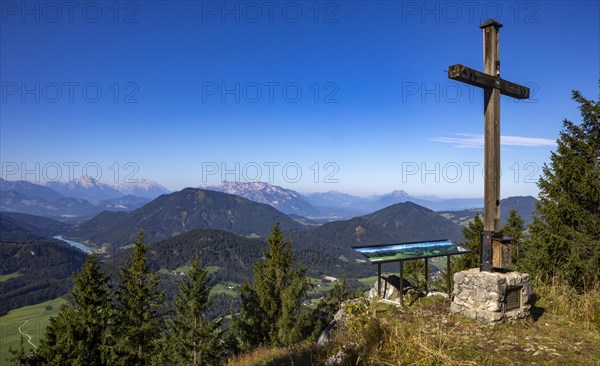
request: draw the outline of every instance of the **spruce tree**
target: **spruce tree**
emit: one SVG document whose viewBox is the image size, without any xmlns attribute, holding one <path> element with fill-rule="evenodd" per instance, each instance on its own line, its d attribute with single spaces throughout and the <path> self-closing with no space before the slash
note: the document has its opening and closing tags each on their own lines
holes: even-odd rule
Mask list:
<svg viewBox="0 0 600 366">
<path fill-rule="evenodd" d="M 511 209 L 509 215 L 505 224 L 502 229 L 503 235 L 510 237 L 512 240 L 512 250 L 511 254 L 512 258 L 512 265 L 517 267 L 521 251 L 521 241 L 523 233 L 524 227 L 524 222 L 523 218 L 519 215 L 516 209 Z"/>
<path fill-rule="evenodd" d="M 239 290 L 241 301 L 241 310 L 239 316 L 235 318 L 234 327 L 238 335 L 242 348 L 248 349 L 260 345 L 268 344 L 275 345 L 288 345 L 304 338 L 309 314 L 302 307 L 301 301 L 311 286 L 309 279 L 305 277 L 306 268 L 294 268 L 295 259 L 291 252 L 291 241 L 285 241 L 278 222 L 272 229 L 272 234 L 268 241 L 268 251 L 263 251 L 264 261 L 255 263 L 254 268 L 254 284 L 244 283 Z"/>
<path fill-rule="evenodd" d="M 76 335 L 75 325 L 72 321 L 76 316 L 72 306 L 69 304 L 63 304 L 57 315 L 51 318 L 48 326 L 46 327 L 45 334 L 37 351 L 39 356 L 42 360 L 42 364 L 49 365 L 59 365 L 72 364 L 77 357 L 77 353 L 75 349 L 75 333 Z"/>
<path fill-rule="evenodd" d="M 77 349 L 80 354 L 75 363 L 85 365 L 106 365 L 104 354 L 107 346 L 106 332 L 110 323 L 113 309 L 110 289 L 108 285 L 108 277 L 100 267 L 97 256 L 92 253 L 87 259 L 79 275 L 74 277 L 74 284 L 71 294 L 76 320 L 76 335 Z"/>
<path fill-rule="evenodd" d="M 112 364 L 137 365 L 150 365 L 157 340 L 161 338 L 164 328 L 164 294 L 158 290 L 159 278 L 155 271 L 148 266 L 145 256 L 146 248 L 141 230 L 134 244 L 132 260 L 127 262 L 120 270 L 120 284 L 116 293 L 116 322 L 112 338 L 115 344 L 112 349 L 111 360 Z"/>
<path fill-rule="evenodd" d="M 457 258 L 452 265 L 452 269 L 456 272 L 472 268 L 479 267 L 480 254 L 481 234 L 483 230 L 483 222 L 478 213 L 471 222 L 462 228 L 462 233 L 466 240 L 460 244 L 471 251 L 470 253 L 463 254 L 456 256 Z"/>
<path fill-rule="evenodd" d="M 563 121 L 563 129 L 557 142 L 557 150 L 551 154 L 549 165 L 545 164 L 538 185 L 540 191 L 537 209 L 539 216 L 535 217 L 529 228 L 531 238 L 526 242 L 527 270 L 545 281 L 557 277 L 579 291 L 592 286 L 597 286 L 600 279 L 600 101 L 587 100 L 577 91 L 573 91 L 573 98 L 579 105 L 582 121 L 579 125 L 567 120 Z"/>
<path fill-rule="evenodd" d="M 67 363 L 71 365 L 86 365 L 95 366 L 108 364 L 106 358 L 106 351 L 110 346 L 107 342 L 107 330 L 110 325 L 113 307 L 110 289 L 108 285 L 108 277 L 101 268 L 96 254 L 92 254 L 86 260 L 80 272 L 74 276 L 74 285 L 70 292 L 69 304 L 61 307 L 58 316 L 52 319 L 44 340 L 39 351 L 43 358 L 50 364 L 56 364 Z"/>
<path fill-rule="evenodd" d="M 206 313 L 212 302 L 209 285 L 208 272 L 200 265 L 199 261 L 194 261 L 188 275 L 189 279 L 184 281 L 180 287 L 179 292 L 174 302 L 175 317 L 170 320 L 170 340 L 176 364 L 181 365 L 217 365 L 223 354 L 222 343 L 222 333 L 219 328 L 220 321 L 208 321 Z"/>
</svg>

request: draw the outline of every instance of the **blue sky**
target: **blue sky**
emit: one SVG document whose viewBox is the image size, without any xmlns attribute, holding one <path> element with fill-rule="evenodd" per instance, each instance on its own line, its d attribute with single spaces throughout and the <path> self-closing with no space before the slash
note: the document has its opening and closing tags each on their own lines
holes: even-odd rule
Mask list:
<svg viewBox="0 0 600 366">
<path fill-rule="evenodd" d="M 1 144 L 2 178 L 37 181 L 64 180 L 86 173 L 110 185 L 141 177 L 154 180 L 173 190 L 191 186 L 217 184 L 220 180 L 266 181 L 303 192 L 336 190 L 361 195 L 385 193 L 398 188 L 415 195 L 430 194 L 447 197 L 481 197 L 483 193 L 483 104 L 482 91 L 447 79 L 447 66 L 459 63 L 481 70 L 483 66 L 480 21 L 493 17 L 505 26 L 500 30 L 501 77 L 532 87 L 532 99 L 526 102 L 501 97 L 502 166 L 502 196 L 537 194 L 536 181 L 553 148 L 564 118 L 579 121 L 577 106 L 570 98 L 572 89 L 578 89 L 589 98 L 597 98 L 600 75 L 600 10 L 598 1 L 485 2 L 336 1 L 330 2 L 217 2 L 209 1 L 79 2 L 3 1 L 0 14 Z"/>
</svg>

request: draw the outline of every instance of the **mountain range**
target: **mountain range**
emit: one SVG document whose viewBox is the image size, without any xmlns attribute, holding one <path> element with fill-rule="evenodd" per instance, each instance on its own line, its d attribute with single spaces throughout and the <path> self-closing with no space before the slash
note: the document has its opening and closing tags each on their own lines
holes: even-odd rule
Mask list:
<svg viewBox="0 0 600 366">
<path fill-rule="evenodd" d="M 141 179 L 136 182 L 128 183 L 122 183 L 117 186 L 112 186 L 98 181 L 93 178 L 84 176 L 77 179 L 66 182 L 48 182 L 46 186 L 65 196 L 83 199 L 87 200 L 93 204 L 97 204 L 101 201 L 119 198 L 125 195 L 132 195 L 147 198 L 155 198 L 162 194 L 169 193 L 167 189 L 159 184 L 145 179 Z"/>
<path fill-rule="evenodd" d="M 312 193 L 304 195 L 296 191 L 269 184 L 264 182 L 223 182 L 220 186 L 202 187 L 206 189 L 238 195 L 257 202 L 268 204 L 289 215 L 297 215 L 321 222 L 325 222 L 356 217 L 384 208 L 397 203 L 412 202 L 432 210 L 461 210 L 481 207 L 484 199 L 476 198 L 459 198 L 445 199 L 432 196 L 418 196 L 414 197 L 402 190 L 396 190 L 387 194 L 364 197 L 355 196 L 335 191 L 320 193 Z"/>
<path fill-rule="evenodd" d="M 536 211 L 536 207 L 537 199 L 531 196 L 516 196 L 500 200 L 500 208 L 501 226 L 505 224 L 509 214 L 512 209 L 516 209 L 517 211 L 524 221 L 525 226 L 531 223 Z M 476 214 L 483 215 L 483 208 L 476 208 L 478 209 L 473 209 L 454 211 L 443 211 L 437 212 L 441 215 L 460 225 L 464 225 L 473 218 Z"/>
<path fill-rule="evenodd" d="M 232 182 L 226 181 L 218 186 L 205 187 L 209 190 L 231 194 L 243 197 L 256 202 L 267 204 L 286 214 L 294 214 L 306 217 L 317 217 L 324 214 L 303 195 L 295 191 L 263 182 Z"/>
<path fill-rule="evenodd" d="M 59 218 L 63 220 L 71 220 L 77 218 L 88 218 L 105 210 L 114 211 L 129 211 L 139 207 L 162 194 L 168 193 L 167 189 L 157 183 L 148 180 L 142 179 L 135 183 L 122 184 L 116 187 L 105 184 L 88 177 L 83 177 L 69 182 L 50 182 L 46 185 L 37 184 L 26 181 L 11 181 L 0 179 L 0 210 L 6 212 L 18 212 L 49 217 Z M 138 196 L 132 195 L 132 193 L 140 194 Z"/>
<path fill-rule="evenodd" d="M 109 253 L 118 253 L 120 248 L 128 248 L 141 228 L 145 232 L 146 243 L 171 243 L 179 247 L 183 241 L 192 246 L 188 250 L 192 250 L 201 242 L 191 240 L 210 232 L 213 238 L 215 230 L 225 232 L 240 238 L 232 241 L 238 242 L 251 239 L 263 244 L 253 246 L 251 258 L 260 258 L 260 249 L 266 245 L 265 240 L 275 222 L 279 222 L 286 236 L 292 240 L 294 251 L 300 262 L 306 265 L 312 274 L 338 276 L 345 275 L 350 279 L 372 276 L 372 269 L 360 254 L 353 250 L 352 246 L 440 239 L 449 239 L 459 242 L 463 240 L 460 226 L 430 210 L 410 202 L 396 204 L 367 215 L 341 221 L 335 221 L 316 226 L 303 225 L 290 217 L 268 205 L 248 200 L 241 197 L 220 192 L 195 188 L 187 188 L 181 191 L 162 196 L 136 210 L 129 212 L 105 212 L 85 222 L 73 226 L 66 234 L 67 238 L 86 243 Z M 229 271 L 249 271 L 249 267 L 237 268 L 246 262 L 240 262 L 240 248 L 236 249 L 236 256 L 223 252 L 217 241 L 203 250 L 202 258 L 211 266 L 223 267 L 223 261 L 231 261 L 219 275 L 230 277 Z M 167 267 L 171 269 L 185 265 L 191 258 L 182 257 Z M 167 248 L 180 254 L 183 249 Z M 162 258 L 158 261 L 164 264 L 167 258 Z"/>
<path fill-rule="evenodd" d="M 213 191 L 194 188 L 187 188 L 180 191 L 161 196 L 132 212 L 103 212 L 91 219 L 76 226 L 68 233 L 71 238 L 98 246 L 118 247 L 130 244 L 137 236 L 138 230 L 143 230 L 149 242 L 164 240 L 191 230 L 208 228 L 225 230 L 235 234 L 250 236 L 267 236 L 275 222 L 280 222 L 282 229 L 287 231 L 302 230 L 303 226 L 288 216 L 268 205 L 252 201 L 239 196 Z"/>
<path fill-rule="evenodd" d="M 188 188 L 151 199 L 129 195 L 99 201 L 96 206 L 84 199 L 68 197 L 47 187 L 26 182 L 1 181 L 2 209 L 0 220 L 3 274 L 18 273 L 1 284 L 2 289 L 20 299 L 11 302 L 14 306 L 28 303 L 27 293 L 36 294 L 31 298 L 38 300 L 55 296 L 65 289 L 65 273 L 62 268 L 78 268 L 85 254 L 51 238 L 57 234 L 93 246 L 114 268 L 127 252 L 140 229 L 144 231 L 151 261 L 157 269 L 164 270 L 165 284 L 176 288 L 177 284 L 171 272 L 190 263 L 196 257 L 202 258 L 204 265 L 211 266 L 213 281 L 239 283 L 250 276 L 253 263 L 260 259 L 273 225 L 279 222 L 287 238 L 292 240 L 294 253 L 300 263 L 306 266 L 311 276 L 345 276 L 358 287 L 357 279 L 373 276 L 373 268 L 362 255 L 353 250 L 352 246 L 444 239 L 463 241 L 461 226 L 477 213 L 477 209 L 435 212 L 412 201 L 401 202 L 347 219 L 322 223 L 294 214 L 288 215 L 269 204 L 258 202 L 237 195 L 206 189 Z M 223 189 L 248 196 L 283 207 L 307 210 L 312 206 L 319 210 L 337 204 L 339 208 L 348 210 L 348 206 L 364 204 L 363 199 L 337 192 L 331 192 L 308 198 L 296 192 L 264 184 L 245 185 L 231 184 Z M 515 197 L 501 201 L 503 218 L 514 206 L 527 220 L 535 208 L 535 199 L 531 197 Z M 89 210 L 90 215 L 71 222 L 58 221 L 42 216 L 57 216 L 62 208 L 63 213 Z M 411 198 L 406 192 L 397 191 L 370 201 L 373 206 Z M 43 276 L 21 273 L 5 261 L 17 260 L 27 268 L 36 265 Z M 28 286 L 32 282 L 45 286 L 50 290 L 44 291 Z M 40 213 L 36 216 L 18 211 L 22 208 Z M 55 259 L 64 266 L 59 268 L 48 262 Z M 386 265 L 383 270 L 396 271 L 397 267 Z M 326 202 L 327 206 L 318 206 L 315 201 Z M 98 214 L 92 211 L 110 207 Z M 5 210 L 7 206 L 13 208 L 12 213 Z M 228 303 L 221 298 L 219 305 Z"/>
<path fill-rule="evenodd" d="M 161 195 L 170 193 L 164 186 L 146 179 L 140 179 L 134 183 L 123 183 L 114 186 L 100 182 L 90 177 L 81 177 L 67 182 L 49 182 L 45 185 L 24 181 L 8 181 L 0 178 L 0 192 L 2 196 L 0 210 L 33 214 L 66 219 L 80 216 L 87 217 L 105 211 L 131 211 Z M 445 199 L 433 196 L 412 196 L 401 189 L 385 194 L 366 197 L 359 197 L 335 191 L 319 193 L 302 194 L 296 191 L 263 182 L 223 182 L 220 186 L 200 187 L 206 189 L 241 196 L 253 201 L 267 204 L 288 215 L 297 215 L 320 223 L 346 219 L 370 213 L 396 203 L 412 202 L 435 211 L 454 211 L 479 208 L 483 205 L 481 198 L 459 198 Z"/>
<path fill-rule="evenodd" d="M 219 186 L 203 187 L 207 190 L 226 193 L 242 197 L 252 201 L 269 205 L 300 223 L 314 226 L 327 222 L 348 219 L 369 214 L 397 203 L 410 202 L 438 212 L 460 224 L 481 210 L 483 200 L 476 198 L 459 198 L 445 199 L 434 196 L 412 196 L 400 189 L 386 194 L 367 197 L 359 197 L 335 191 L 303 195 L 299 192 L 262 182 L 224 182 Z M 140 208 L 158 196 L 168 194 L 168 190 L 159 184 L 142 178 L 136 183 L 130 183 L 111 186 L 88 177 L 83 177 L 69 182 L 53 182 L 43 185 L 22 181 L 8 181 L 0 178 L 0 210 L 6 212 L 18 212 L 55 218 L 71 222 L 82 222 L 104 211 L 123 211 L 128 212 Z M 535 199 L 531 197 L 521 197 L 521 204 L 517 198 L 501 206 L 503 210 L 516 207 L 528 223 L 535 208 Z"/>
</svg>

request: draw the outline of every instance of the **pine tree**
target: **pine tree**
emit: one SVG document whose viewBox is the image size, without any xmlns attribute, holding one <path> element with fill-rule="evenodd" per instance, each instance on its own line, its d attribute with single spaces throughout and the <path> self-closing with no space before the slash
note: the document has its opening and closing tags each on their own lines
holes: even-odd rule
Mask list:
<svg viewBox="0 0 600 366">
<path fill-rule="evenodd" d="M 72 364 L 77 357 L 77 352 L 75 349 L 75 325 L 72 321 L 76 316 L 72 306 L 69 304 L 63 304 L 57 315 L 51 318 L 49 324 L 46 328 L 44 337 L 41 341 L 41 344 L 38 349 L 38 354 L 42 361 L 42 364 L 49 365 L 59 365 Z"/>
<path fill-rule="evenodd" d="M 69 304 L 61 307 L 58 316 L 53 319 L 46 334 L 46 338 L 42 344 L 39 352 L 48 363 L 55 364 L 67 363 L 73 365 L 86 365 L 95 366 L 107 364 L 105 353 L 108 347 L 107 340 L 107 331 L 111 321 L 112 311 L 112 302 L 110 289 L 108 285 L 108 277 L 100 267 L 97 256 L 93 254 L 87 258 L 80 272 L 74 276 L 74 284 L 70 294 Z"/>
<path fill-rule="evenodd" d="M 573 98 L 579 105 L 582 121 L 579 126 L 568 120 L 563 121 L 563 129 L 557 142 L 557 150 L 551 154 L 550 165 L 544 165 L 538 185 L 540 191 L 537 209 L 539 216 L 535 217 L 529 229 L 531 238 L 526 242 L 527 270 L 545 281 L 557 277 L 578 290 L 584 290 L 590 286 L 597 285 L 600 279 L 600 107 L 600 101 L 586 100 L 578 91 L 573 91 Z"/>
<path fill-rule="evenodd" d="M 466 226 L 462 228 L 462 233 L 466 240 L 460 244 L 470 250 L 471 252 L 457 256 L 452 265 L 452 269 L 456 272 L 471 268 L 479 267 L 480 254 L 481 234 L 483 230 L 483 222 L 477 213 L 473 220 L 469 222 Z"/>
<path fill-rule="evenodd" d="M 509 215 L 505 224 L 502 229 L 503 235 L 510 237 L 512 240 L 512 250 L 511 254 L 512 258 L 512 265 L 517 267 L 521 251 L 521 239 L 523 234 L 524 226 L 524 222 L 523 218 L 519 215 L 516 209 L 511 209 Z"/>
<path fill-rule="evenodd" d="M 208 272 L 200 265 L 199 261 L 194 261 L 188 275 L 190 280 L 185 280 L 180 287 L 180 292 L 177 296 L 174 303 L 175 317 L 170 320 L 170 328 L 171 332 L 170 341 L 177 364 L 194 366 L 203 365 L 216 365 L 219 361 L 223 354 L 222 343 L 222 333 L 219 328 L 220 321 L 208 321 L 205 314 L 212 302 L 209 285 Z"/>
<path fill-rule="evenodd" d="M 155 341 L 154 353 L 150 364 L 153 366 L 177 365 L 177 358 L 174 352 L 173 345 L 173 338 L 171 333 L 167 330 L 160 339 Z"/>
<path fill-rule="evenodd" d="M 113 309 L 110 289 L 108 285 L 108 277 L 100 267 L 97 256 L 94 254 L 88 257 L 79 275 L 74 277 L 74 284 L 71 294 L 75 314 L 77 350 L 79 354 L 75 364 L 90 365 L 106 365 L 104 354 L 106 347 L 106 332 L 110 323 Z"/>
<path fill-rule="evenodd" d="M 244 283 L 239 290 L 241 301 L 241 310 L 239 316 L 235 318 L 234 328 L 237 333 L 242 348 L 247 349 L 260 345 L 268 344 L 275 345 L 288 345 L 305 337 L 306 323 L 309 319 L 309 313 L 302 309 L 301 301 L 311 286 L 309 279 L 305 277 L 306 268 L 294 268 L 294 258 L 291 252 L 291 241 L 285 241 L 278 222 L 272 229 L 272 234 L 268 241 L 269 246 L 267 251 L 263 251 L 264 261 L 255 263 L 254 268 L 254 284 Z"/>
<path fill-rule="evenodd" d="M 158 290 L 159 278 L 155 271 L 148 266 L 145 256 L 146 250 L 143 234 L 141 230 L 135 243 L 131 262 L 127 262 L 120 270 L 120 284 L 116 293 L 116 323 L 112 338 L 115 344 L 112 350 L 111 359 L 112 364 L 139 365 L 150 365 L 151 360 L 157 340 L 161 338 L 164 328 L 164 294 Z"/>
</svg>

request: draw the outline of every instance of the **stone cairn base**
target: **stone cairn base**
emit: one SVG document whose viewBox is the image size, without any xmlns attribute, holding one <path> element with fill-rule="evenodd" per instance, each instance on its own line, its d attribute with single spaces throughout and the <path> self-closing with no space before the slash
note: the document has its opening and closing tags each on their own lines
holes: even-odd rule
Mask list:
<svg viewBox="0 0 600 366">
<path fill-rule="evenodd" d="M 516 272 L 482 272 L 477 268 L 454 273 L 454 286 L 453 299 L 450 310 L 453 313 L 460 313 L 467 317 L 489 324 L 495 324 L 530 317 L 531 299 L 532 292 L 529 282 L 529 274 Z"/>
</svg>

